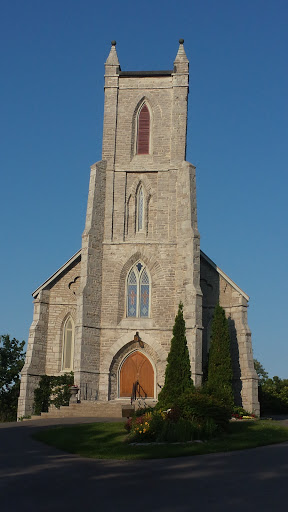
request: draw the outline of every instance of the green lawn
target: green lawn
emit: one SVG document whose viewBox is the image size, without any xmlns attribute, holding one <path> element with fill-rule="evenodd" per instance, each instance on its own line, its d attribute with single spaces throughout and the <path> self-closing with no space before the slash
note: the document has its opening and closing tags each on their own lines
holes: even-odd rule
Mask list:
<svg viewBox="0 0 288 512">
<path fill-rule="evenodd" d="M 127 443 L 127 433 L 122 423 L 102 423 L 84 424 L 66 427 L 58 427 L 38 432 L 32 436 L 36 439 L 65 451 L 87 457 L 101 459 L 145 459 L 173 457 L 211 453 L 232 451 L 288 441 L 288 429 L 275 421 L 244 421 L 230 423 L 229 432 L 220 438 L 203 443 L 171 445 L 167 444 L 163 445 L 132 446 Z"/>
</svg>

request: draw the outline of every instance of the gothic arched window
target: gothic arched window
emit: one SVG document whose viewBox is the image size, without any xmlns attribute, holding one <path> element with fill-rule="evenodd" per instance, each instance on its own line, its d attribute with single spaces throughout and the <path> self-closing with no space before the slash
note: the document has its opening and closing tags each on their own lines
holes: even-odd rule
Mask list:
<svg viewBox="0 0 288 512">
<path fill-rule="evenodd" d="M 149 110 L 145 102 L 142 106 L 138 115 L 137 138 L 137 154 L 149 154 L 150 138 L 150 115 Z"/>
<path fill-rule="evenodd" d="M 74 343 L 74 323 L 71 317 L 68 317 L 64 325 L 63 334 L 63 339 L 62 362 L 62 371 L 69 371 L 73 370 Z"/>
<path fill-rule="evenodd" d="M 131 268 L 128 274 L 127 281 L 127 317 L 149 317 L 150 311 L 150 279 L 148 273 L 146 269 L 140 261 Z"/>
<path fill-rule="evenodd" d="M 136 202 L 137 206 L 137 217 L 136 219 L 137 231 L 142 231 L 144 227 L 144 192 L 143 187 L 141 184 L 140 186 L 137 193 L 137 198 Z"/>
</svg>

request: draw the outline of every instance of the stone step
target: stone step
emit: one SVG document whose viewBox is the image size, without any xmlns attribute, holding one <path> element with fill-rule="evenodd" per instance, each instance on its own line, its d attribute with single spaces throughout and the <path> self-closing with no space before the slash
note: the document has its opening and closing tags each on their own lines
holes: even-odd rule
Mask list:
<svg viewBox="0 0 288 512">
<path fill-rule="evenodd" d="M 95 417 L 122 418 L 122 409 L 130 409 L 132 408 L 137 410 L 139 406 L 154 406 L 157 402 L 154 400 L 139 401 L 134 402 L 132 407 L 129 399 L 127 400 L 118 400 L 103 402 L 105 401 L 85 401 L 75 404 L 71 404 L 68 406 L 61 406 L 59 410 L 53 405 L 49 407 L 49 412 L 41 413 L 41 416 L 32 415 L 31 419 L 57 418 L 80 417 L 86 417 L 97 418 Z"/>
<path fill-rule="evenodd" d="M 129 406 L 129 404 L 116 402 L 102 402 L 84 401 L 77 404 L 72 404 L 68 406 L 61 406 L 59 410 L 54 407 L 56 406 L 50 407 L 49 412 L 40 414 L 42 418 L 53 418 L 76 417 L 105 417 L 122 418 L 122 407 Z"/>
</svg>

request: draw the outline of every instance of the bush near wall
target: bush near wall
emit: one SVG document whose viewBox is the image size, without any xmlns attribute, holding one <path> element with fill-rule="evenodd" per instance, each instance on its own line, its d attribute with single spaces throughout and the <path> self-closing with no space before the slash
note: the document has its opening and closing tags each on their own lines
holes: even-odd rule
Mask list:
<svg viewBox="0 0 288 512">
<path fill-rule="evenodd" d="M 201 391 L 197 391 L 195 392 L 187 392 L 180 396 L 174 407 L 179 410 L 179 416 L 189 421 L 195 420 L 201 423 L 205 422 L 206 420 L 213 421 L 218 428 L 225 431 L 228 427 L 231 416 L 231 409 L 230 404 L 227 406 L 221 401 L 210 395 L 201 393 Z"/>
<path fill-rule="evenodd" d="M 173 328 L 173 336 L 171 343 L 170 350 L 167 359 L 167 364 L 165 372 L 165 380 L 164 385 L 158 396 L 158 403 L 156 407 L 158 409 L 166 409 L 172 406 L 176 399 L 185 391 L 193 391 L 194 385 L 191 376 L 191 368 L 186 336 L 186 328 L 183 313 L 183 304 L 179 303 L 178 312 L 175 318 L 175 322 Z"/>
<path fill-rule="evenodd" d="M 73 372 L 68 374 L 64 374 L 60 376 L 54 376 L 42 375 L 39 384 L 38 388 L 35 389 L 34 394 L 34 403 L 33 407 L 34 411 L 34 414 L 39 415 L 43 412 L 48 412 L 49 406 L 53 404 L 57 409 L 64 405 L 69 405 L 70 393 L 69 387 L 74 384 L 74 376 Z"/>
<path fill-rule="evenodd" d="M 212 325 L 212 329 L 211 342 L 208 360 L 208 376 L 205 385 L 206 390 L 210 395 L 214 396 L 217 400 L 230 407 L 230 413 L 232 412 L 234 401 L 232 383 L 233 375 L 230 348 L 231 340 L 230 342 L 229 325 L 224 310 L 219 304 L 215 307 Z"/>
<path fill-rule="evenodd" d="M 206 440 L 228 429 L 230 415 L 230 409 L 213 397 L 198 391 L 187 391 L 174 401 L 174 405 L 169 409 L 164 411 L 158 408 L 150 409 L 139 414 L 139 412 L 132 418 L 128 420 L 126 427 L 130 435 L 130 442 L 184 442 L 196 440 Z"/>
</svg>

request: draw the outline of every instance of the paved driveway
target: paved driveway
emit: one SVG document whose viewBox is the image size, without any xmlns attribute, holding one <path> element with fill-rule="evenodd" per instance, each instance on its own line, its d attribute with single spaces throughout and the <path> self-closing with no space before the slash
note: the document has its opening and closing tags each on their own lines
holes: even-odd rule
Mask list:
<svg viewBox="0 0 288 512">
<path fill-rule="evenodd" d="M 0 424 L 0 512 L 84 511 L 125 512 L 129 511 L 138 512 L 168 512 L 209 511 L 274 512 L 287 510 L 288 472 L 288 443 L 225 454 L 215 454 L 191 457 L 145 461 L 104 461 L 87 459 L 61 452 L 31 439 L 31 433 L 37 429 L 56 424 L 59 420 L 42 420 L 13 424 Z M 60 420 L 61 423 L 91 422 L 91 418 L 82 419 Z"/>
</svg>

